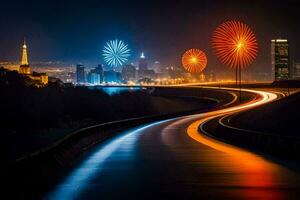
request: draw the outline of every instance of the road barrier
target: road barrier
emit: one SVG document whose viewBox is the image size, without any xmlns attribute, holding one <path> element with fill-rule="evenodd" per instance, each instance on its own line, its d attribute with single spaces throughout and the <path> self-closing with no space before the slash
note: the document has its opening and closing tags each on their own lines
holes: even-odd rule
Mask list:
<svg viewBox="0 0 300 200">
<path fill-rule="evenodd" d="M 248 130 L 236 127 L 230 125 L 230 120 L 233 115 L 227 115 L 220 117 L 216 118 L 209 121 L 203 125 L 203 129 L 211 136 L 223 141 L 237 146 L 268 155 L 274 156 L 280 159 L 282 159 L 299 162 L 300 160 L 299 156 L 300 152 L 300 138 L 298 137 L 285 136 L 284 134 L 277 134 L 265 133 L 257 131 L 252 130 Z"/>
</svg>

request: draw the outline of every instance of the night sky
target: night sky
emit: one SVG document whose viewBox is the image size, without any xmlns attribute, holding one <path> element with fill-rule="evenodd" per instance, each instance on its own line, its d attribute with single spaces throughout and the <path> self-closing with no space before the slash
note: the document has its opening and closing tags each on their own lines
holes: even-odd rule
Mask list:
<svg viewBox="0 0 300 200">
<path fill-rule="evenodd" d="M 107 40 L 118 38 L 128 43 L 133 53 L 130 61 L 136 61 L 140 52 L 144 51 L 150 61 L 160 60 L 164 65 L 180 65 L 181 53 L 190 48 L 201 48 L 208 54 L 208 69 L 218 70 L 222 67 L 216 60 L 211 48 L 210 41 L 212 32 L 217 25 L 227 20 L 240 20 L 249 25 L 256 34 L 260 47 L 259 55 L 251 70 L 262 69 L 266 72 L 270 67 L 270 40 L 275 37 L 286 37 L 290 40 L 292 57 L 300 62 L 300 55 L 297 51 L 300 47 L 300 9 L 296 1 L 278 0 L 268 1 L 258 0 L 228 1 L 224 0 L 172 1 L 165 0 L 139 1 L 115 1 L 111 0 L 101 1 L 92 1 L 88 0 L 82 1 L 62 1 L 54 0 L 32 1 L 28 0 L 18 1 L 1 1 L 0 23 L 1 27 L 0 36 L 0 60 L 18 60 L 20 56 L 20 47 L 23 37 L 26 37 L 29 44 L 30 61 L 39 61 L 58 60 L 75 64 L 79 62 L 89 64 L 102 63 L 101 50 Z"/>
</svg>

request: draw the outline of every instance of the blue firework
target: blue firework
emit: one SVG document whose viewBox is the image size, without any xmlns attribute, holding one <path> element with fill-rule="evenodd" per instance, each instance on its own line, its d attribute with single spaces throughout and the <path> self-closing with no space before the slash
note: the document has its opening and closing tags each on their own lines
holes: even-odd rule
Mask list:
<svg viewBox="0 0 300 200">
<path fill-rule="evenodd" d="M 103 49 L 103 54 L 104 60 L 109 66 L 114 67 L 122 66 L 125 62 L 127 62 L 130 55 L 130 49 L 129 49 L 127 44 L 125 44 L 122 40 L 114 39 L 116 40 L 111 40 L 108 42 L 106 44 Z"/>
</svg>

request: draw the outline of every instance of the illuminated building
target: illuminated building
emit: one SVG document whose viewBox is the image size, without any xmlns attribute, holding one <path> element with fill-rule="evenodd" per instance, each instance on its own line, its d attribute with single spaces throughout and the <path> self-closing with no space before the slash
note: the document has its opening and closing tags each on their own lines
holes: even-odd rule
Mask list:
<svg viewBox="0 0 300 200">
<path fill-rule="evenodd" d="M 19 73 L 24 75 L 27 76 L 33 80 L 34 80 L 44 85 L 48 83 L 48 75 L 46 73 L 42 73 L 32 72 L 31 74 L 30 66 L 28 61 L 27 46 L 25 40 L 24 41 L 22 48 L 22 57 L 21 64 L 19 68 Z"/>
<path fill-rule="evenodd" d="M 151 79 L 154 78 L 155 74 L 154 70 L 152 70 L 148 69 L 148 64 L 145 56 L 143 52 L 142 53 L 140 57 L 139 62 L 138 78 L 140 79 L 147 78 Z"/>
<path fill-rule="evenodd" d="M 30 76 L 31 79 L 34 80 L 38 81 L 44 84 L 47 84 L 48 82 L 48 75 L 45 73 L 43 73 L 33 72 Z"/>
<path fill-rule="evenodd" d="M 139 69 L 140 71 L 147 70 L 148 70 L 147 66 L 147 62 L 146 57 L 145 58 L 143 51 L 142 53 L 139 60 Z"/>
<path fill-rule="evenodd" d="M 25 40 L 24 41 L 22 48 L 22 57 L 21 64 L 19 68 L 19 73 L 22 74 L 28 74 L 32 73 L 30 71 L 30 67 L 28 61 L 27 50 L 27 46 Z"/>
<path fill-rule="evenodd" d="M 173 66 L 169 66 L 171 67 L 167 67 L 168 75 L 170 78 L 174 79 L 179 77 L 183 77 L 184 72 L 182 68 L 175 67 Z"/>
<path fill-rule="evenodd" d="M 84 83 L 86 82 L 85 77 L 85 69 L 83 65 L 79 64 L 76 66 L 76 71 L 77 83 Z"/>
<path fill-rule="evenodd" d="M 131 65 L 124 65 L 122 71 L 122 79 L 125 81 L 135 81 L 136 79 L 136 70 L 135 66 Z"/>
<path fill-rule="evenodd" d="M 88 83 L 97 85 L 103 82 L 104 76 L 103 66 L 100 63 L 95 69 L 92 69 L 87 73 L 87 77 L 86 78 Z M 80 70 L 81 69 L 77 70 L 80 71 Z M 82 69 L 81 72 L 82 74 Z"/>
<path fill-rule="evenodd" d="M 162 73 L 163 71 L 161 64 L 159 61 L 155 61 L 153 65 L 153 68 L 156 73 Z"/>
<path fill-rule="evenodd" d="M 121 73 L 119 72 L 117 72 L 113 70 L 108 70 L 110 71 L 104 71 L 104 82 L 108 83 L 113 82 L 120 82 L 121 80 Z"/>
<path fill-rule="evenodd" d="M 293 65 L 293 79 L 298 80 L 300 80 L 300 63 L 298 62 L 294 62 Z"/>
<path fill-rule="evenodd" d="M 200 74 L 199 81 L 202 82 L 206 82 L 206 77 L 204 73 L 203 72 Z"/>
<path fill-rule="evenodd" d="M 100 84 L 100 74 L 98 74 L 96 69 L 92 69 L 87 75 L 87 82 L 91 84 L 97 85 Z"/>
<path fill-rule="evenodd" d="M 212 71 L 210 71 L 208 81 L 211 82 L 215 82 L 216 80 L 216 74 Z"/>
<path fill-rule="evenodd" d="M 272 40 L 271 41 L 271 53 L 272 73 L 272 80 L 278 81 L 283 80 L 288 80 L 290 77 L 290 69 L 289 50 L 289 44 L 287 39 L 274 39 Z"/>
</svg>

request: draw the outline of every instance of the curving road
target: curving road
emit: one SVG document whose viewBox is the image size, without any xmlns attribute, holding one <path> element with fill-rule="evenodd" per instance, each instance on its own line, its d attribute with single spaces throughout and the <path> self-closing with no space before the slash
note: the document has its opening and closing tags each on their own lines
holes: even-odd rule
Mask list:
<svg viewBox="0 0 300 200">
<path fill-rule="evenodd" d="M 299 174 L 251 152 L 226 144 L 205 136 L 202 132 L 198 132 L 198 127 L 208 120 L 217 116 L 236 112 L 264 104 L 277 98 L 276 94 L 271 93 L 247 90 L 257 94 L 258 98 L 248 103 L 231 107 L 216 111 L 161 121 L 145 125 L 128 131 L 100 145 L 87 155 L 78 165 L 45 199 L 138 199 L 193 199 L 197 198 L 220 199 L 296 199 L 299 195 Z"/>
</svg>

